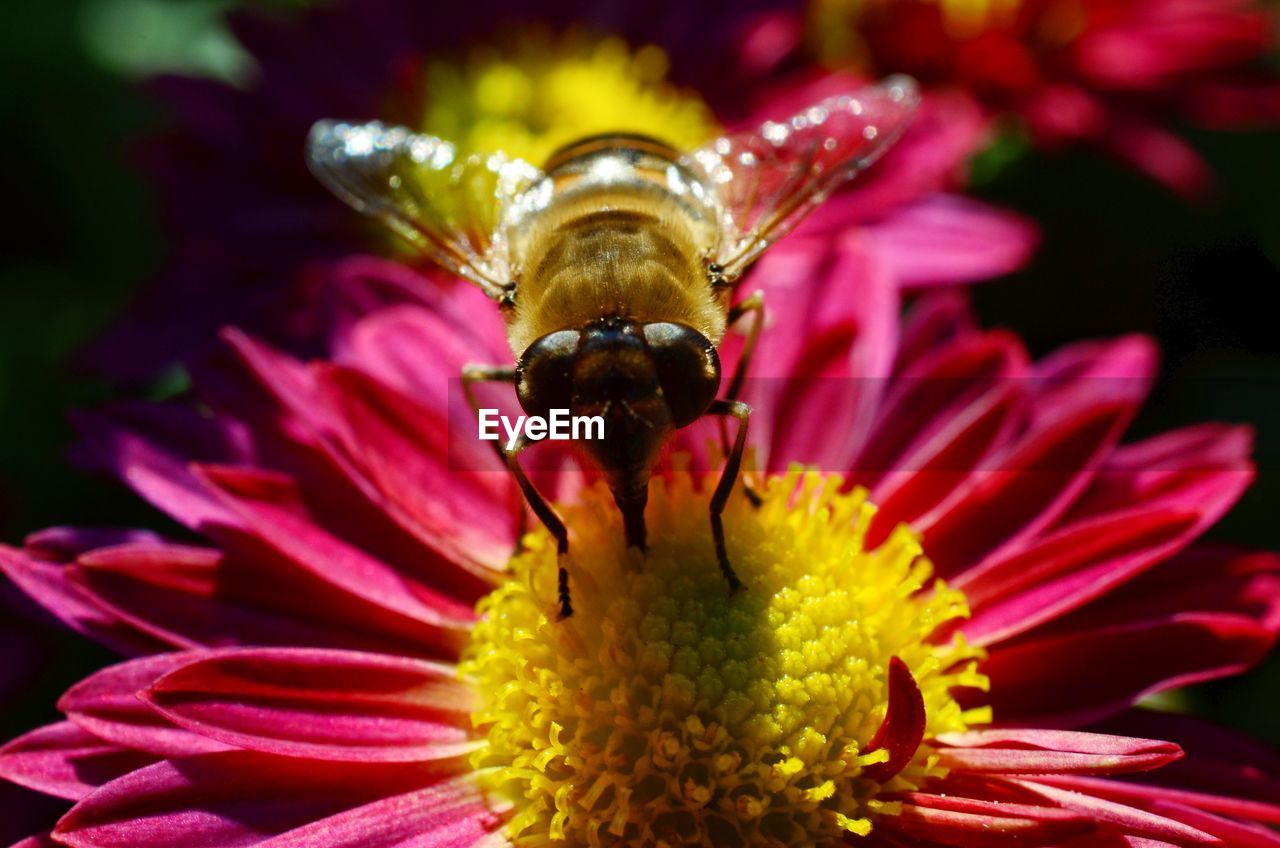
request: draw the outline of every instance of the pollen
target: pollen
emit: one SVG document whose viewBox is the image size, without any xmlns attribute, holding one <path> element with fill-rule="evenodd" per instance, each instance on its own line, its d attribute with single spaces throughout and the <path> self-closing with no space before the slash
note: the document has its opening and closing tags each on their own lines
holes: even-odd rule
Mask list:
<svg viewBox="0 0 1280 848">
<path fill-rule="evenodd" d="M 484 600 L 461 670 L 483 696 L 472 723 L 487 743 L 473 756 L 496 799 L 515 809 L 507 833 L 516 846 L 818 846 L 872 831 L 877 817 L 896 813 L 890 794 L 942 773 L 927 740 L 990 719 L 984 709 L 962 710 L 950 693 L 955 686 L 985 688 L 975 668 L 981 654 L 960 636 L 934 637 L 940 626 L 968 615 L 964 595 L 934 578 L 917 536 L 903 526 L 873 551 L 863 545 L 873 508 L 863 491 L 843 492 L 841 478 L 796 470 L 767 481 L 759 507 L 734 496 L 725 515 L 729 556 L 746 588 L 731 594 L 715 560 L 708 524 L 708 486 L 686 473 L 651 483 L 648 551 L 628 550 L 611 497 L 597 485 L 563 511 L 572 534 L 573 617 L 557 622 L 555 546 L 545 532 L 533 532 L 511 564 L 512 578 Z M 872 744 L 888 708 L 888 673 L 894 657 L 906 665 L 924 697 L 925 738 L 899 772 L 879 782 L 872 767 L 888 754 Z"/>
<path fill-rule="evenodd" d="M 682 150 L 696 148 L 717 134 L 718 128 L 710 111 L 698 96 L 666 81 L 668 62 L 664 51 L 653 45 L 634 48 L 618 37 L 595 37 L 576 29 L 558 35 L 537 27 L 516 36 L 475 47 L 462 62 L 433 61 L 426 69 L 424 102 L 420 130 L 458 143 L 467 153 L 503 152 L 540 166 L 552 153 L 569 142 L 593 135 L 616 132 L 649 135 Z"/>
</svg>

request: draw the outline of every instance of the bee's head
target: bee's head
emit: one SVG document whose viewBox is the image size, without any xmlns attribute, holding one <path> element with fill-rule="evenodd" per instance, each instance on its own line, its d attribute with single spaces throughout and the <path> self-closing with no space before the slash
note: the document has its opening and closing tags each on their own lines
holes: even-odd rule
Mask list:
<svg viewBox="0 0 1280 848">
<path fill-rule="evenodd" d="M 707 410 L 719 389 L 720 363 L 714 347 L 706 337 L 686 325 L 665 322 L 643 323 L 628 319 L 606 318 L 580 328 L 557 331 L 539 338 L 523 353 L 518 364 L 517 392 L 525 413 L 547 417 L 551 409 L 568 409 L 573 416 L 601 416 L 604 420 L 604 439 L 586 445 L 605 468 L 633 467 L 651 460 L 668 431 L 691 424 Z"/>
</svg>

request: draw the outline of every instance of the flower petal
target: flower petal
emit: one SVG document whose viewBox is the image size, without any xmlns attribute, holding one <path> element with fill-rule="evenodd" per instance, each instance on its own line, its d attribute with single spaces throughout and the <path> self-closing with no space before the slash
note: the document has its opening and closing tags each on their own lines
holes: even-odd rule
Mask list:
<svg viewBox="0 0 1280 848">
<path fill-rule="evenodd" d="M 90 466 L 113 474 L 154 506 L 189 528 L 196 529 L 210 523 L 234 523 L 234 518 L 188 470 L 193 461 L 238 463 L 249 461 L 253 454 L 241 429 L 225 417 L 208 418 L 192 407 L 140 403 L 110 407 L 90 413 L 78 413 L 72 418 L 82 439 L 75 452 Z"/>
<path fill-rule="evenodd" d="M 1055 788 L 1033 781 L 1024 780 L 1016 782 L 1035 791 L 1067 810 L 1072 810 L 1088 816 L 1105 828 L 1117 830 L 1127 835 L 1149 838 L 1177 845 L 1213 845 L 1221 843 L 1215 836 L 1177 821 L 1135 808 L 1082 793 Z"/>
<path fill-rule="evenodd" d="M 197 472 L 217 492 L 222 500 L 250 527 L 254 535 L 316 579 L 367 604 L 382 609 L 389 619 L 399 619 L 405 629 L 420 631 L 425 642 L 437 645 L 444 656 L 460 648 L 472 615 L 469 606 L 425 586 L 321 528 L 307 515 L 294 482 L 288 476 L 252 469 L 203 466 Z"/>
<path fill-rule="evenodd" d="M 317 370 L 322 395 L 335 411 L 336 441 L 356 472 L 374 488 L 388 513 L 431 549 L 445 554 L 422 568 L 426 576 L 451 578 L 442 587 L 461 597 L 476 599 L 489 590 L 516 544 L 521 508 L 518 491 L 506 469 L 501 467 L 490 447 L 471 437 L 476 428 L 456 375 L 446 386 L 445 405 L 434 410 L 352 369 L 330 366 Z M 451 406 L 470 417 L 465 429 L 452 429 L 448 412 Z"/>
<path fill-rule="evenodd" d="M 1161 799 L 1152 804 L 1153 811 L 1177 820 L 1213 836 L 1223 844 L 1243 848 L 1277 848 L 1280 844 L 1280 835 L 1273 829 L 1248 822 L 1239 822 L 1182 804 Z"/>
<path fill-rule="evenodd" d="M 1023 548 L 988 560 L 956 577 L 954 584 L 965 592 L 975 613 L 963 627 L 968 640 L 985 645 L 1016 635 L 1098 597 L 1186 546 L 1226 512 L 1252 480 L 1247 432 L 1237 428 L 1199 427 L 1168 434 L 1118 451 L 1100 471 L 1090 489 L 1059 528 Z"/>
<path fill-rule="evenodd" d="M 909 764 L 923 739 L 927 717 L 923 696 L 908 666 L 899 657 L 893 656 L 888 669 L 886 714 L 881 724 L 864 749 L 869 753 L 882 748 L 889 750 L 887 761 L 866 766 L 860 776 L 884 784 Z"/>
<path fill-rule="evenodd" d="M 937 738 L 940 763 L 950 768 L 971 772 L 1017 774 L 1104 774 L 1143 771 L 1159 767 L 1182 757 L 1181 749 L 1176 744 L 1155 740 L 1080 732 L 1018 729 L 995 729 L 942 735 Z"/>
<path fill-rule="evenodd" d="M 121 775 L 154 762 L 155 758 L 139 751 L 131 751 L 97 738 L 72 723 L 64 721 L 36 729 L 9 742 L 0 749 L 0 777 L 39 792 L 74 801 L 84 797 L 95 788 Z"/>
<path fill-rule="evenodd" d="M 937 799 L 938 806 L 927 806 L 917 803 L 903 804 L 900 814 L 882 816 L 877 819 L 875 828 L 907 839 L 909 844 L 931 844 L 1001 848 L 1012 844 L 1030 846 L 1065 843 L 1073 837 L 1093 831 L 1094 825 L 1088 817 L 1047 806 L 1009 805 L 999 802 L 965 800 L 948 804 L 945 799 Z M 920 798 L 931 803 L 935 798 Z"/>
<path fill-rule="evenodd" d="M 876 250 L 892 269 L 900 285 L 906 287 L 926 285 L 967 283 L 992 278 L 1018 270 L 1026 264 L 1039 242 L 1039 229 L 1028 219 L 969 199 L 947 194 L 933 194 L 900 209 L 891 216 L 870 226 Z"/>
<path fill-rule="evenodd" d="M 405 658 L 345 651 L 269 649 L 250 648 L 190 654 L 188 662 L 162 676 L 142 695 L 158 712 L 181 727 L 231 746 L 272 754 L 354 762 L 412 762 L 455 757 L 476 747 L 469 732 L 469 714 L 477 706 L 470 688 L 459 680 L 455 667 Z"/>
<path fill-rule="evenodd" d="M 122 747 L 143 751 L 160 756 L 180 756 L 225 750 L 225 745 L 174 726 L 139 699 L 138 694 L 163 675 L 189 661 L 189 654 L 171 653 L 137 659 L 111 666 L 84 679 L 67 691 L 59 701 L 58 707 L 73 723 L 94 736 Z"/>
<path fill-rule="evenodd" d="M 260 848 L 476 848 L 483 844 L 489 848 L 496 848 L 508 844 L 505 839 L 491 839 L 503 825 L 504 817 L 490 808 L 487 794 L 478 785 L 476 775 L 467 775 L 438 783 L 415 791 L 378 801 L 304 826 L 264 842 Z"/>
<path fill-rule="evenodd" d="M 40 560 L 16 549 L 0 545 L 0 571 L 37 603 L 76 632 L 98 641 L 125 655 L 145 654 L 166 649 L 166 644 L 123 621 L 81 588 L 70 581 L 67 567 L 62 564 Z"/>
<path fill-rule="evenodd" d="M 80 802 L 58 824 L 53 834 L 58 842 L 76 848 L 223 848 L 230 846 L 257 846 L 276 836 L 363 805 L 435 783 L 443 773 L 417 763 L 413 766 L 373 766 L 349 763 L 337 764 L 281 758 L 236 751 L 169 760 L 138 770 L 105 785 Z"/>
<path fill-rule="evenodd" d="M 1108 719 L 1097 728 L 1108 733 L 1150 732 L 1179 743 L 1187 753 L 1186 758 L 1130 781 L 1100 781 L 1084 777 L 1047 777 L 1040 780 L 1072 789 L 1079 783 L 1081 791 L 1139 806 L 1157 800 L 1164 800 L 1227 816 L 1280 824 L 1280 754 L 1252 738 L 1194 717 L 1139 709 L 1134 709 Z"/>
<path fill-rule="evenodd" d="M 1041 384 L 1036 406 L 1043 411 L 1031 415 L 1028 434 L 964 487 L 954 492 L 951 499 L 917 523 L 940 575 L 952 576 L 995 552 L 1015 548 L 1061 515 L 1087 486 L 1128 425 L 1149 388 L 1154 352 L 1148 340 L 1130 337 L 1104 346 L 1086 348 L 1064 373 L 1066 363 L 1059 361 L 1038 368 Z"/>
<path fill-rule="evenodd" d="M 1280 626 L 1280 559 L 1266 554 L 1245 554 L 1229 549 L 1192 549 L 1120 589 L 1059 620 L 1010 643 L 992 646 L 982 669 L 992 680 L 989 702 L 1002 721 L 1079 725 L 1124 708 L 1146 694 L 1242 671 L 1261 659 L 1274 646 Z"/>
<path fill-rule="evenodd" d="M 68 579 L 106 611 L 170 647 L 180 649 L 241 644 L 354 648 L 418 652 L 421 643 L 395 636 L 381 616 L 347 602 L 343 604 L 312 587 L 303 575 L 272 556 L 247 559 L 215 549 L 167 543 L 118 545 L 91 551 L 68 567 Z"/>
</svg>

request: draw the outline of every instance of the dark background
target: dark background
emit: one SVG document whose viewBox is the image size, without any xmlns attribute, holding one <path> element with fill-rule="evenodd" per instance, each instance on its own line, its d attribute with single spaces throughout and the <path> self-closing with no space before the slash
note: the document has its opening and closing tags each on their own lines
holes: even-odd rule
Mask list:
<svg viewBox="0 0 1280 848">
<path fill-rule="evenodd" d="M 63 457 L 71 438 L 65 410 L 109 398 L 107 387 L 70 365 L 74 353 L 106 323 L 136 284 L 157 269 L 162 253 L 155 212 L 145 185 L 129 165 L 130 139 L 158 124 L 161 117 L 135 85 L 140 76 L 158 70 L 190 69 L 233 78 L 240 67 L 239 53 L 217 24 L 218 1 L 198 0 L 62 0 L 8 3 L 0 33 L 0 193 L 7 208 L 0 231 L 0 540 L 14 544 L 26 532 L 54 524 L 155 525 L 159 517 L 119 486 L 73 472 Z M 1205 206 L 1190 206 L 1140 176 L 1090 153 L 1049 158 L 1027 154 L 995 168 L 990 160 L 979 164 L 977 194 L 1035 217 L 1047 233 L 1044 246 L 1029 271 L 975 290 L 984 322 L 1012 327 L 1025 337 L 1035 354 L 1083 337 L 1139 332 L 1156 335 L 1165 351 L 1165 374 L 1136 427 L 1137 435 L 1207 419 L 1252 423 L 1257 428 L 1259 481 L 1209 538 L 1280 549 L 1280 314 L 1276 310 L 1280 257 L 1280 135 L 1189 134 L 1221 175 L 1221 196 Z M 1280 656 L 1248 676 L 1177 693 L 1165 703 L 1206 714 L 1280 745 Z M 109 660 L 108 653 L 78 640 L 31 630 L 50 651 L 32 681 L 9 704 L 0 704 L 0 739 L 50 719 L 56 697 L 83 673 Z"/>
</svg>

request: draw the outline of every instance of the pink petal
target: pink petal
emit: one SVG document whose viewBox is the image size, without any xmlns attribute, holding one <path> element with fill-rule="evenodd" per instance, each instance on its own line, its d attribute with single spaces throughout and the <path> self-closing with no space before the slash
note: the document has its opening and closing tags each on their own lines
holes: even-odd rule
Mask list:
<svg viewBox="0 0 1280 848">
<path fill-rule="evenodd" d="M 949 804 L 943 802 L 938 806 L 926 806 L 919 804 L 904 804 L 900 814 L 881 816 L 876 820 L 875 829 L 906 838 L 906 845 L 929 844 L 999 848 L 1013 844 L 1027 846 L 1067 843 L 1071 838 L 1092 831 L 1093 823 L 1086 817 L 1050 807 L 1035 807 L 1024 805 L 1007 805 L 997 802 L 971 801 Z M 946 807 L 961 807 L 965 809 L 950 809 Z"/>
<path fill-rule="evenodd" d="M 988 470 L 975 475 L 971 482 L 916 525 L 925 537 L 930 555 L 941 575 L 953 575 L 999 549 L 1010 548 L 1058 516 L 1088 482 L 1092 472 L 1129 424 L 1139 399 L 1132 397 L 1109 401 L 1099 400 L 1075 409 L 1064 409 L 1062 415 L 1012 448 Z"/>
<path fill-rule="evenodd" d="M 888 670 L 886 714 L 881 724 L 864 749 L 869 753 L 883 748 L 888 750 L 890 756 L 886 761 L 865 767 L 860 776 L 884 784 L 909 764 L 923 739 L 927 715 L 922 694 L 908 666 L 896 656 L 891 658 Z"/>
<path fill-rule="evenodd" d="M 1106 134 L 1100 139 L 1108 149 L 1126 163 L 1136 168 L 1180 195 L 1193 200 L 1205 198 L 1215 186 L 1216 181 L 1210 168 L 1196 151 L 1179 136 L 1133 113 L 1113 116 Z"/>
<path fill-rule="evenodd" d="M 940 762 L 947 767 L 970 772 L 1016 774 L 1105 774 L 1141 771 L 1157 768 L 1182 756 L 1181 748 L 1172 743 L 1155 740 L 1066 731 L 1007 729 L 996 729 L 940 735 L 937 739 Z"/>
<path fill-rule="evenodd" d="M 124 748 L 134 749 L 159 756 L 180 756 L 225 750 L 227 746 L 175 726 L 143 702 L 138 695 L 160 677 L 190 661 L 190 654 L 172 653 L 138 659 L 108 667 L 82 680 L 66 692 L 59 701 L 58 707 L 74 724 L 96 737 Z"/>
<path fill-rule="evenodd" d="M 1149 808 L 1158 800 L 1192 808 L 1275 824 L 1280 823 L 1280 805 L 1149 784 L 1076 775 L 1046 775 L 1035 778 L 1038 784 L 1055 786 L 1094 797 L 1116 801 L 1131 807 Z M 1276 789 L 1273 783 L 1266 788 Z"/>
<path fill-rule="evenodd" d="M 72 723 L 64 721 L 37 729 L 15 739 L 0 748 L 0 777 L 36 791 L 73 801 L 82 798 L 97 787 L 121 775 L 154 762 L 155 758 L 141 752 L 127 750 L 91 735 Z"/>
<path fill-rule="evenodd" d="M 750 279 L 765 292 L 768 324 L 757 349 L 745 398 L 759 411 L 752 419 L 752 443 L 768 446 L 768 464 L 780 469 L 797 460 L 830 470 L 847 469 L 869 425 L 891 368 L 897 326 L 898 290 L 884 266 L 876 261 L 863 234 L 853 231 L 838 239 L 815 239 L 786 252 L 766 255 Z M 827 421 L 841 421 L 840 432 L 814 436 Z M 731 344 L 726 352 L 726 371 L 732 368 L 733 352 Z"/>
<path fill-rule="evenodd" d="M 443 399 L 446 405 L 432 409 L 353 370 L 328 366 L 317 371 L 321 390 L 340 422 L 336 442 L 357 473 L 370 483 L 386 510 L 427 547 L 444 554 L 423 565 L 423 570 L 460 597 L 476 599 L 489 590 L 515 547 L 522 505 L 512 477 L 499 464 L 491 447 L 475 439 L 475 422 L 455 377 L 444 389 L 455 397 Z M 466 424 L 450 425 L 449 406 L 465 414 Z"/>
<path fill-rule="evenodd" d="M 412 762 L 454 757 L 473 749 L 469 714 L 478 706 L 471 689 L 460 681 L 455 667 L 391 656 L 342 651 L 245 648 L 194 654 L 185 664 L 159 678 L 143 696 L 161 714 L 180 726 L 231 746 L 273 754 L 357 762 Z"/>
<path fill-rule="evenodd" d="M 113 473 L 150 503 L 187 527 L 195 529 L 210 523 L 234 524 L 234 517 L 190 474 L 189 466 L 192 461 L 229 462 L 247 461 L 252 453 L 245 443 L 246 437 L 223 417 L 210 419 L 191 408 L 174 405 L 135 404 L 110 408 L 90 414 L 80 413 L 74 418 L 83 443 L 76 449 L 94 466 Z"/>
<path fill-rule="evenodd" d="M 292 480 L 284 476 L 257 470 L 203 467 L 198 472 L 251 529 L 254 535 L 316 579 L 367 604 L 382 609 L 390 624 L 420 632 L 425 643 L 438 645 L 442 655 L 450 655 L 461 646 L 473 614 L 469 606 L 430 589 L 333 535 L 311 521 L 300 503 L 300 496 Z"/>
<path fill-rule="evenodd" d="M 1119 447 L 1109 456 L 1090 487 L 1073 507 L 1066 519 L 1111 511 L 1144 500 L 1165 497 L 1188 490 L 1201 481 L 1214 475 L 1232 474 L 1246 483 L 1252 480 L 1253 433 L 1250 427 L 1210 423 L 1185 427 Z M 1192 490 L 1184 499 L 1190 500 L 1195 497 Z"/>
<path fill-rule="evenodd" d="M 1029 721 L 1057 725 L 1078 725 L 1124 708 L 1149 693 L 1242 671 L 1266 653 L 1274 642 L 1274 633 L 1247 616 L 1216 613 L 1180 612 L 1165 618 L 1117 624 L 1064 635 L 1033 639 L 993 650 L 981 669 L 992 679 L 990 703 L 1002 721 Z"/>
<path fill-rule="evenodd" d="M 437 410 L 448 409 L 447 385 L 458 380 L 462 367 L 468 363 L 499 364 L 513 360 L 499 313 L 482 293 L 471 285 L 436 286 L 399 263 L 370 257 L 359 257 L 340 263 L 333 276 L 413 277 L 405 282 L 418 291 L 427 290 L 431 303 L 426 307 L 407 304 L 374 309 L 363 307 L 347 331 L 336 339 L 335 361 L 360 370 L 376 379 L 410 395 L 424 405 Z M 422 350 L 433 350 L 432 357 L 423 358 Z"/>
<path fill-rule="evenodd" d="M 71 583 L 66 565 L 38 560 L 21 551 L 0 545 L 0 570 L 33 600 L 76 632 L 101 642 L 123 654 L 134 655 L 150 653 L 167 648 L 164 643 L 126 623 L 81 588 Z"/>
<path fill-rule="evenodd" d="M 1029 219 L 969 199 L 947 194 L 933 194 L 902 208 L 887 218 L 870 226 L 875 248 L 903 287 L 968 283 L 1008 274 L 1024 266 L 1038 245 L 1040 231 Z"/>
<path fill-rule="evenodd" d="M 1171 456 L 1163 446 L 1185 448 L 1191 432 L 1180 432 L 1116 451 L 1059 529 L 1025 547 L 990 559 L 956 577 L 955 586 L 964 590 L 974 609 L 974 617 L 963 626 L 967 637 L 980 644 L 989 644 L 1018 634 L 1077 607 L 1134 578 L 1148 568 L 1185 547 L 1221 517 L 1240 496 L 1253 477 L 1246 453 L 1235 453 L 1237 430 L 1223 430 L 1221 440 L 1211 438 L 1204 428 L 1194 428 L 1201 451 L 1182 450 Z M 1214 450 L 1225 452 L 1222 465 L 1206 463 L 1207 455 Z"/>
<path fill-rule="evenodd" d="M 1223 844 L 1243 848 L 1277 848 L 1280 844 L 1280 835 L 1273 829 L 1248 822 L 1239 822 L 1179 803 L 1161 799 L 1151 805 L 1154 812 L 1179 820 L 1212 836 Z"/>
<path fill-rule="evenodd" d="M 1050 632 L 1071 633 L 1141 621 L 1199 613 L 1220 614 L 1247 618 L 1273 634 L 1280 630 L 1280 555 L 1227 546 L 1201 543 L 1183 551 L 1114 591 L 1058 622 Z"/>
<path fill-rule="evenodd" d="M 974 332 L 955 342 L 938 347 L 925 354 L 895 376 L 876 416 L 875 425 L 855 464 L 865 485 L 875 484 L 875 472 L 908 473 L 919 469 L 920 463 L 911 461 L 913 456 L 923 454 L 940 433 L 954 429 L 953 419 L 968 413 L 971 407 L 986 400 L 994 392 L 1009 394 L 1027 377 L 1027 355 L 1015 337 L 1003 332 L 982 333 Z"/>
<path fill-rule="evenodd" d="M 506 820 L 490 808 L 487 793 L 480 788 L 476 777 L 469 775 L 440 782 L 418 790 L 375 802 L 301 827 L 261 843 L 262 848 L 480 848 L 481 844 L 493 848 L 509 845 L 508 841 L 496 836 Z"/>
<path fill-rule="evenodd" d="M 977 332 L 977 324 L 967 297 L 955 288 L 926 292 L 915 301 L 901 322 L 900 337 L 894 371 L 904 373 L 927 355 L 932 355 L 944 347 L 961 340 Z"/>
<path fill-rule="evenodd" d="M 1035 400 L 1029 411 L 1026 434 L 989 463 L 990 469 L 976 475 L 939 507 L 915 523 L 926 539 L 930 555 L 940 573 L 948 577 L 974 565 L 984 557 L 1019 547 L 1062 515 L 1087 486 L 1124 431 L 1149 389 L 1155 354 L 1151 342 L 1138 336 L 1109 342 L 1083 344 L 1063 349 L 1034 366 Z"/>
<path fill-rule="evenodd" d="M 1187 753 L 1186 758 L 1158 771 L 1143 776 L 1141 784 L 1108 782 L 1104 788 L 1089 788 L 1095 794 L 1135 804 L 1135 799 L 1162 799 L 1229 816 L 1280 824 L 1280 753 L 1247 736 L 1190 716 L 1135 709 L 1108 719 L 1099 729 L 1112 733 L 1149 732 L 1179 743 Z"/>
<path fill-rule="evenodd" d="M 316 591 L 301 574 L 271 557 L 246 560 L 215 549 L 165 543 L 146 543 L 103 548 L 84 555 L 68 569 L 69 580 L 105 610 L 144 633 L 175 648 L 244 644 L 360 648 L 417 652 L 421 643 L 393 636 L 380 615 L 356 609 Z"/>
<path fill-rule="evenodd" d="M 95 527 L 74 527 L 63 526 L 47 528 L 30 534 L 24 539 L 23 547 L 28 554 L 38 559 L 56 562 L 70 562 L 80 555 L 99 548 L 136 543 L 160 542 L 162 537 L 151 531 L 144 530 Z"/>
<path fill-rule="evenodd" d="M 237 751 L 164 761 L 112 781 L 80 802 L 60 821 L 53 835 L 59 842 L 77 848 L 229 848 L 261 845 L 272 837 L 370 803 L 432 784 L 443 774 L 425 766 L 373 766 L 349 763 L 337 764 L 275 757 Z"/>
<path fill-rule="evenodd" d="M 1174 820 L 1146 812 L 1126 805 L 1105 800 L 1086 794 L 1054 788 L 1035 781 L 1016 781 L 1022 785 L 1035 791 L 1066 810 L 1072 810 L 1088 816 L 1108 830 L 1115 830 L 1128 835 L 1154 839 L 1177 845 L 1214 845 L 1221 843 L 1212 835 Z"/>
</svg>

